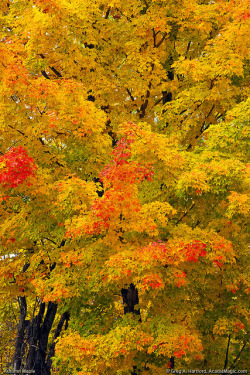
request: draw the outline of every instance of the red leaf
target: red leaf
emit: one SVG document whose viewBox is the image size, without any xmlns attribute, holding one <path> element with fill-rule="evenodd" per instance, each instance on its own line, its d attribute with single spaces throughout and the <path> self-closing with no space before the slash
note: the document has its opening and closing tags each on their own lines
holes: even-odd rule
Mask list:
<svg viewBox="0 0 250 375">
<path fill-rule="evenodd" d="M 21 146 L 17 147 L 14 147 L 10 150 L 4 155 L 0 157 L 0 163 L 4 163 L 4 167 L 2 172 L 0 174 L 0 182 L 4 188 L 11 188 L 9 187 L 15 188 L 26 180 L 29 176 L 33 176 L 34 172 L 37 167 L 35 164 L 33 158 L 29 157 L 27 151 Z"/>
</svg>

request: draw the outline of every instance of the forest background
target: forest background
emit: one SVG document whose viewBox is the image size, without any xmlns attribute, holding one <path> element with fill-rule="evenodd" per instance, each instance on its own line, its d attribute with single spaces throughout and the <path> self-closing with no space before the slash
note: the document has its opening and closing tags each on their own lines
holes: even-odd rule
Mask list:
<svg viewBox="0 0 250 375">
<path fill-rule="evenodd" d="M 88 374 L 164 374 L 171 369 L 247 369 L 249 356 L 249 300 L 250 282 L 247 228 L 249 209 L 249 151 L 248 142 L 250 111 L 249 86 L 250 64 L 250 9 L 248 0 L 109 0 L 2 0 L 0 7 L 0 90 L 0 268 L 1 290 L 0 323 L 0 371 L 35 371 L 36 375 L 63 374 L 73 375 Z"/>
</svg>

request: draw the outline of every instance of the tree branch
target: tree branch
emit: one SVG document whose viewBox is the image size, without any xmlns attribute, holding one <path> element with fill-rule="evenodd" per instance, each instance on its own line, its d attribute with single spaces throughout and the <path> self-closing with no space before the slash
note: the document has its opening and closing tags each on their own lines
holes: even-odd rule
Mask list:
<svg viewBox="0 0 250 375">
<path fill-rule="evenodd" d="M 133 102 L 135 100 L 132 94 L 129 90 L 129 89 L 126 88 L 126 90 L 130 97 Z"/>
<path fill-rule="evenodd" d="M 226 369 L 228 362 L 228 355 L 229 351 L 230 341 L 231 337 L 229 333 L 228 343 L 227 346 L 226 355 L 224 367 L 224 369 Z"/>
<path fill-rule="evenodd" d="M 145 102 L 141 105 L 141 107 L 139 111 L 139 117 L 142 118 L 145 116 L 147 107 L 148 105 L 148 100 L 150 96 L 150 92 L 151 86 L 151 84 L 152 86 L 151 81 L 148 86 L 148 89 L 146 94 L 146 98 Z"/>
<path fill-rule="evenodd" d="M 109 6 L 105 16 L 105 19 L 108 19 L 109 14 L 111 9 L 111 7 Z"/>
<path fill-rule="evenodd" d="M 46 362 L 47 368 L 50 369 L 52 365 L 52 357 L 54 356 L 55 352 L 55 345 L 56 345 L 55 341 L 59 336 L 62 330 L 64 324 L 65 322 L 65 330 L 67 329 L 70 316 L 69 312 L 64 312 L 61 317 L 56 329 L 49 351 Z"/>
<path fill-rule="evenodd" d="M 165 39 L 167 35 L 167 32 L 165 32 L 162 38 L 154 47 L 157 48 L 162 44 Z"/>
<path fill-rule="evenodd" d="M 184 214 L 184 215 L 177 220 L 176 225 L 181 221 L 182 221 L 185 216 L 187 216 L 187 215 L 195 205 L 195 204 L 193 201 L 192 204 L 189 208 Z"/>
<path fill-rule="evenodd" d="M 229 370 L 233 369 L 234 368 L 236 363 L 240 357 L 240 356 L 242 353 L 244 349 L 248 343 L 248 341 L 246 341 L 240 351 L 237 356 L 234 360 L 232 364 L 229 368 Z"/>
</svg>

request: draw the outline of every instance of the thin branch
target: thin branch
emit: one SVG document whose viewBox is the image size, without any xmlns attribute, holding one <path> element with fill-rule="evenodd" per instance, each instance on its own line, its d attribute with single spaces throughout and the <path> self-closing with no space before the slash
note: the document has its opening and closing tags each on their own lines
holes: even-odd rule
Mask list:
<svg viewBox="0 0 250 375">
<path fill-rule="evenodd" d="M 42 143 L 40 144 L 45 145 L 45 143 L 43 139 L 41 138 L 43 137 L 39 137 L 38 140 Z"/>
<path fill-rule="evenodd" d="M 53 67 L 49 66 L 49 67 L 57 77 L 62 78 L 62 74 L 56 69 Z"/>
<path fill-rule="evenodd" d="M 215 107 L 215 105 L 213 105 L 211 109 L 205 118 L 205 119 L 201 127 L 200 132 L 200 133 L 197 137 L 197 138 L 201 136 L 205 130 L 207 130 L 211 123 L 207 126 L 205 128 L 204 126 L 207 119 L 208 119 L 212 112 Z"/>
<path fill-rule="evenodd" d="M 195 229 L 201 222 L 202 221 L 198 220 L 197 221 L 192 227 L 192 229 Z"/>
<path fill-rule="evenodd" d="M 185 58 L 187 58 L 187 55 L 189 51 L 191 45 L 191 41 L 189 41 L 186 52 L 185 53 Z"/>
<path fill-rule="evenodd" d="M 23 133 L 23 132 L 19 130 L 14 128 L 13 126 L 9 125 L 7 126 L 9 127 L 14 130 L 15 130 L 21 134 L 22 135 L 26 137 L 28 137 L 24 134 L 26 133 Z"/>
<path fill-rule="evenodd" d="M 50 80 L 50 78 L 46 72 L 44 71 L 46 70 L 42 70 L 41 72 L 42 74 L 45 78 Z"/>
<path fill-rule="evenodd" d="M 58 246 L 59 245 L 55 244 L 57 243 L 52 240 L 48 238 L 44 237 L 42 238 L 45 239 L 49 241 Z"/>
<path fill-rule="evenodd" d="M 192 204 L 184 214 L 184 215 L 177 220 L 176 225 L 181 221 L 183 220 L 183 218 L 187 216 L 187 215 L 195 205 L 195 204 L 193 201 Z"/>
<path fill-rule="evenodd" d="M 105 19 L 108 19 L 111 8 L 110 6 L 109 6 L 105 16 Z"/>
<path fill-rule="evenodd" d="M 213 105 L 211 109 L 207 115 L 206 116 L 204 122 L 203 122 L 199 132 L 200 133 L 195 136 L 195 139 L 199 139 L 200 136 L 209 128 L 212 123 L 211 122 L 205 126 L 206 120 L 207 119 L 208 119 L 212 112 L 215 107 L 215 105 Z M 192 144 L 191 142 L 187 148 L 187 150 L 191 149 L 192 148 Z"/>
<path fill-rule="evenodd" d="M 218 114 L 218 116 L 216 118 L 217 122 L 221 117 L 222 119 L 225 115 L 225 113 L 221 113 L 223 114 Z"/>
<path fill-rule="evenodd" d="M 240 357 L 240 356 L 242 353 L 242 352 L 248 343 L 248 341 L 246 341 L 240 351 L 237 356 L 234 360 L 232 364 L 229 368 L 229 370 L 230 370 L 234 368 L 236 363 Z"/>
<path fill-rule="evenodd" d="M 226 352 L 226 356 L 225 360 L 224 369 L 228 368 L 227 367 L 228 361 L 228 355 L 229 351 L 230 341 L 231 337 L 229 333 L 227 348 Z"/>
<path fill-rule="evenodd" d="M 211 109 L 205 118 L 206 119 L 210 116 L 212 112 L 215 107 L 215 105 L 213 104 Z"/>
<path fill-rule="evenodd" d="M 62 78 L 62 76 L 60 72 L 52 66 L 49 66 L 49 67 L 52 71 L 57 77 Z M 42 74 L 46 79 L 50 79 L 50 78 L 46 72 L 45 71 L 44 69 L 42 72 Z M 41 54 L 38 55 L 43 59 L 47 58 L 41 53 Z"/>
<path fill-rule="evenodd" d="M 142 137 L 138 134 L 137 134 L 135 130 L 133 130 L 134 134 L 139 138 L 142 139 Z"/>
<path fill-rule="evenodd" d="M 45 150 L 44 153 L 47 153 L 52 156 L 52 160 L 56 158 L 56 157 L 55 155 L 54 157 L 49 150 Z M 61 167 L 65 167 L 66 166 L 62 164 L 57 160 L 56 159 L 55 164 L 56 164 Z M 46 144 L 42 138 L 41 136 L 40 138 L 37 139 L 41 142 L 41 144 L 45 146 Z"/>
<path fill-rule="evenodd" d="M 67 240 L 63 239 L 60 244 L 59 247 L 60 248 L 64 246 L 66 242 L 66 241 Z"/>
<path fill-rule="evenodd" d="M 159 104 L 163 99 L 165 95 L 162 96 L 162 97 L 155 102 L 153 106 L 155 106 Z"/>
<path fill-rule="evenodd" d="M 129 89 L 126 88 L 126 90 L 130 97 L 133 102 L 135 100 L 132 94 L 129 90 Z"/>
<path fill-rule="evenodd" d="M 180 114 L 181 115 L 187 111 L 189 109 L 185 109 L 181 111 Z"/>
<path fill-rule="evenodd" d="M 157 48 L 162 44 L 165 39 L 167 35 L 167 32 L 165 32 L 162 38 L 154 47 Z"/>
<path fill-rule="evenodd" d="M 41 116 L 45 113 L 46 113 L 45 109 L 46 107 L 46 105 L 42 111 L 40 111 L 39 107 L 36 107 L 37 111 L 39 112 Z"/>
<path fill-rule="evenodd" d="M 148 105 L 148 100 L 150 96 L 150 91 L 152 84 L 153 83 L 149 82 L 148 89 L 146 94 L 146 98 L 145 102 L 141 105 L 139 112 L 139 117 L 142 118 L 145 116 L 147 107 Z M 154 67 L 154 66 L 153 64 L 152 71 Z"/>
<path fill-rule="evenodd" d="M 162 97 L 155 102 L 153 106 L 156 106 L 158 104 L 165 98 L 169 95 L 169 92 L 166 92 Z M 185 109 L 184 113 L 186 111 Z"/>
<path fill-rule="evenodd" d="M 211 91 L 212 87 L 213 89 L 214 83 L 219 76 L 220 78 L 220 74 L 216 75 L 213 79 L 211 79 L 210 87 L 209 88 Z"/>
<path fill-rule="evenodd" d="M 154 28 L 152 29 L 153 33 L 153 40 L 154 42 L 153 41 L 154 47 L 155 49 L 156 45 L 156 34 Z"/>
</svg>

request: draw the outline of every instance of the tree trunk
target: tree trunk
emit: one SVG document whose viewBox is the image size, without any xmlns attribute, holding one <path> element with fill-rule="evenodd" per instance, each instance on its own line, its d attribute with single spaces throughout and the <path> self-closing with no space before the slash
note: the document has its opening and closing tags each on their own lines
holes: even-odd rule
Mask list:
<svg viewBox="0 0 250 375">
<path fill-rule="evenodd" d="M 13 360 L 13 367 L 16 375 L 20 374 L 20 370 L 34 370 L 36 375 L 51 375 L 52 359 L 55 352 L 55 341 L 59 336 L 65 323 L 65 329 L 67 329 L 70 316 L 68 312 L 63 313 L 58 324 L 50 347 L 48 347 L 49 334 L 50 334 L 55 318 L 57 310 L 57 303 L 49 302 L 46 309 L 46 304 L 43 302 L 40 303 L 39 310 L 36 316 L 31 320 L 26 320 L 27 310 L 26 297 L 19 297 L 20 315 L 17 330 L 15 349 Z"/>
<path fill-rule="evenodd" d="M 26 298 L 24 297 L 19 297 L 18 299 L 20 311 L 19 321 L 17 329 L 17 334 L 16 339 L 14 356 L 13 363 L 14 371 L 17 371 L 16 375 L 18 374 L 22 364 L 22 351 L 24 342 L 25 332 L 25 320 L 27 312 L 27 307 Z"/>
<path fill-rule="evenodd" d="M 125 288 L 121 290 L 121 293 L 123 298 L 124 310 L 124 314 L 131 312 L 134 314 L 139 315 L 140 315 L 140 310 L 138 309 L 139 310 L 134 309 L 135 305 L 137 305 L 139 302 L 138 291 L 135 287 L 134 284 L 131 283 L 129 287 L 126 290 Z"/>
<path fill-rule="evenodd" d="M 66 313 L 63 313 L 59 322 L 53 338 L 53 340 L 49 350 L 47 358 L 46 363 L 47 368 L 51 369 L 52 365 L 52 357 L 54 356 L 55 352 L 55 341 L 59 336 L 62 330 L 64 324 L 65 322 L 65 330 L 66 330 L 68 326 L 68 322 L 70 317 L 70 315 L 68 312 L 64 312 Z"/>
<path fill-rule="evenodd" d="M 47 346 L 48 342 L 48 337 L 54 321 L 57 309 L 57 304 L 55 303 L 49 302 L 48 304 L 47 311 L 45 316 L 44 321 L 41 327 L 39 340 L 38 342 L 35 361 L 34 366 L 35 371 L 35 375 L 49 375 L 51 370 L 47 368 L 46 361 Z"/>
<path fill-rule="evenodd" d="M 131 312 L 136 315 L 140 315 L 140 309 L 136 309 L 134 308 L 139 302 L 138 291 L 135 287 L 134 284 L 131 283 L 129 287 L 125 289 L 126 288 L 121 289 L 122 299 L 123 297 L 124 310 L 124 314 L 130 313 Z M 131 375 L 139 375 L 142 371 L 136 367 L 138 366 L 133 366 L 133 372 L 131 372 Z M 139 322 L 141 322 L 141 318 L 139 318 Z"/>
<path fill-rule="evenodd" d="M 134 309 L 135 305 L 139 304 L 138 290 L 135 288 L 134 284 L 131 283 L 129 287 L 126 289 L 121 289 L 121 293 L 123 298 L 124 310 L 124 314 L 131 312 L 136 315 L 140 315 L 140 309 Z M 141 371 L 136 367 L 138 366 L 133 366 L 133 371 L 130 375 L 139 375 Z M 175 361 L 175 357 L 171 356 L 170 359 L 170 368 L 174 370 Z M 141 318 L 140 317 L 139 322 L 141 322 Z"/>
</svg>

